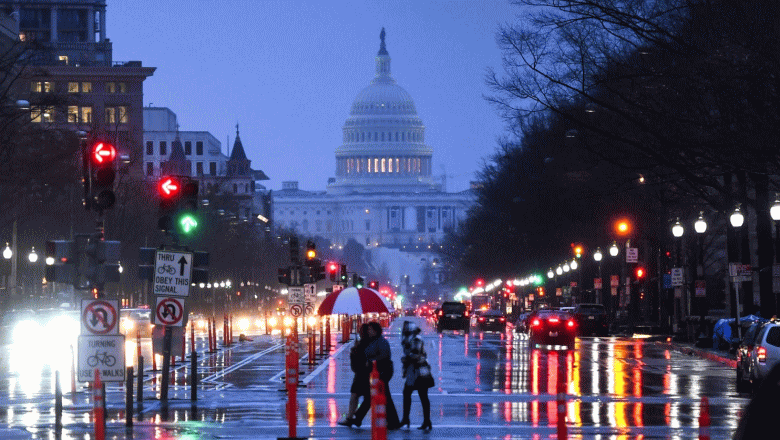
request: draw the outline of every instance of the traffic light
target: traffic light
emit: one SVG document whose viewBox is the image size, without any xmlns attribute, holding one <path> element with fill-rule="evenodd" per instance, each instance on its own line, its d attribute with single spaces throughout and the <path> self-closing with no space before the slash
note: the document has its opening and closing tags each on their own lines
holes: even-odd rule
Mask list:
<svg viewBox="0 0 780 440">
<path fill-rule="evenodd" d="M 335 263 L 331 262 L 327 264 L 327 270 L 329 277 L 330 281 L 335 282 L 337 277 L 337 274 L 339 270 L 339 265 Z"/>
<path fill-rule="evenodd" d="M 157 191 L 160 198 L 159 207 L 158 229 L 165 231 L 174 231 L 174 219 L 182 193 L 183 184 L 180 178 L 176 176 L 162 176 L 158 182 Z"/>
<path fill-rule="evenodd" d="M 317 258 L 316 245 L 313 241 L 309 240 L 307 242 L 306 256 L 306 260 L 308 261 L 312 261 Z"/>
<path fill-rule="evenodd" d="M 114 183 L 116 175 L 117 151 L 113 145 L 107 142 L 98 141 L 93 143 L 88 152 L 89 178 L 89 193 L 87 205 L 95 208 L 99 211 L 110 208 L 115 204 L 116 198 L 114 191 Z"/>
<path fill-rule="evenodd" d="M 353 274 L 353 287 L 358 288 L 362 288 L 364 284 L 364 281 L 362 277 L 358 276 L 358 274 Z"/>
<path fill-rule="evenodd" d="M 180 209 L 176 219 L 177 226 L 180 232 L 187 235 L 192 233 L 197 229 L 199 222 L 196 213 L 198 206 L 198 201 L 199 185 L 197 181 L 189 179 L 183 185 L 181 193 Z"/>
<path fill-rule="evenodd" d="M 348 280 L 347 265 L 345 264 L 341 264 L 340 276 L 339 281 L 340 279 L 340 284 L 346 285 L 346 284 Z"/>
<path fill-rule="evenodd" d="M 370 280 L 368 286 L 372 289 L 377 290 L 379 289 L 379 285 L 378 281 L 374 280 Z"/>
<path fill-rule="evenodd" d="M 637 281 L 641 281 L 645 278 L 646 274 L 646 272 L 645 268 L 641 266 L 637 266 L 635 269 L 635 276 Z"/>
<path fill-rule="evenodd" d="M 297 236 L 291 236 L 289 240 L 290 261 L 294 264 L 298 264 L 300 260 L 299 259 L 299 248 L 298 250 L 299 245 Z"/>
<path fill-rule="evenodd" d="M 279 268 L 278 271 L 278 280 L 280 284 L 290 285 L 290 269 L 288 268 Z"/>
<path fill-rule="evenodd" d="M 313 272 L 314 276 L 313 277 L 315 282 L 317 281 L 324 280 L 326 277 L 326 266 L 319 264 L 313 267 L 314 271 Z"/>
</svg>

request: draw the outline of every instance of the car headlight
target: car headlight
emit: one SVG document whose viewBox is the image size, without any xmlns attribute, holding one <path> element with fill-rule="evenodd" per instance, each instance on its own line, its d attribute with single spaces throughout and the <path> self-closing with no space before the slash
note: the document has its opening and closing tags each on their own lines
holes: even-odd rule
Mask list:
<svg viewBox="0 0 780 440">
<path fill-rule="evenodd" d="M 247 331 L 250 327 L 250 320 L 247 318 L 239 318 L 237 322 L 237 326 L 240 331 Z"/>
<path fill-rule="evenodd" d="M 18 322 L 14 327 L 12 333 L 12 342 L 15 344 L 26 344 L 39 339 L 42 335 L 42 327 L 36 322 L 32 320 L 24 320 Z"/>
<path fill-rule="evenodd" d="M 293 323 L 293 319 L 291 317 L 287 316 L 283 319 L 284 328 L 285 327 L 292 327 Z"/>
<path fill-rule="evenodd" d="M 135 325 L 134 321 L 129 319 L 124 319 L 126 320 L 122 320 L 121 325 L 122 330 L 126 333 L 132 331 Z"/>
<path fill-rule="evenodd" d="M 277 319 L 276 317 L 272 317 L 268 319 L 268 322 L 271 327 L 272 325 L 272 327 L 277 325 Z"/>
</svg>

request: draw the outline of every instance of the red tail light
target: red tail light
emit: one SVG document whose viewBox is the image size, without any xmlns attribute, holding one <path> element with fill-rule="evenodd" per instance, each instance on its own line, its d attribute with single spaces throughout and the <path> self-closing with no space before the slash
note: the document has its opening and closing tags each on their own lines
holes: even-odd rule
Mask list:
<svg viewBox="0 0 780 440">
<path fill-rule="evenodd" d="M 767 352 L 765 348 L 763 347 L 758 347 L 757 352 L 757 358 L 758 362 L 764 363 L 766 362 Z"/>
<path fill-rule="evenodd" d="M 485 318 L 483 317 L 479 317 L 478 320 L 480 322 L 484 322 L 485 320 Z"/>
<path fill-rule="evenodd" d="M 573 328 L 575 326 L 575 322 L 574 320 L 570 320 L 567 322 L 567 326 L 571 328 Z"/>
<path fill-rule="evenodd" d="M 439 316 L 442 316 L 443 315 L 443 311 L 440 310 L 438 313 Z"/>
<path fill-rule="evenodd" d="M 538 319 L 534 319 L 531 324 L 531 326 L 536 327 L 541 325 L 541 321 Z"/>
<path fill-rule="evenodd" d="M 501 322 L 503 322 L 506 320 L 504 319 L 506 318 L 503 317 L 499 318 L 500 323 Z"/>
<path fill-rule="evenodd" d="M 464 316 L 467 317 L 469 316 L 469 312 L 468 310 L 466 311 L 465 312 Z"/>
</svg>

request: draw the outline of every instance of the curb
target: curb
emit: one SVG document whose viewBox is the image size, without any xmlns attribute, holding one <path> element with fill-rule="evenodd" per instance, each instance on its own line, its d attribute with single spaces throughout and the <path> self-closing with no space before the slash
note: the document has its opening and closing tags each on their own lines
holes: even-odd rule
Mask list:
<svg viewBox="0 0 780 440">
<path fill-rule="evenodd" d="M 667 346 L 679 352 L 690 355 L 694 355 L 720 363 L 732 368 L 736 368 L 737 365 L 736 360 L 729 357 L 719 355 L 706 350 L 668 342 L 656 341 L 657 345 Z"/>
</svg>

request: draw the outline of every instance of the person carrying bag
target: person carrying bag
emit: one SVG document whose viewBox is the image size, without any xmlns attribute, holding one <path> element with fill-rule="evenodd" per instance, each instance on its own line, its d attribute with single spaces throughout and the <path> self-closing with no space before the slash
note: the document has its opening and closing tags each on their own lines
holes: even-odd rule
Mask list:
<svg viewBox="0 0 780 440">
<path fill-rule="evenodd" d="M 424 342 L 420 335 L 421 329 L 411 321 L 405 321 L 402 331 L 402 345 L 404 352 L 402 359 L 405 382 L 403 393 L 403 417 L 401 421 L 401 426 L 410 426 L 409 418 L 412 392 L 416 390 L 420 399 L 423 410 L 424 422 L 418 429 L 427 430 L 433 429 L 430 418 L 430 402 L 428 396 L 428 389 L 434 386 L 434 380 L 430 366 L 427 361 L 427 355 L 425 351 Z"/>
</svg>

